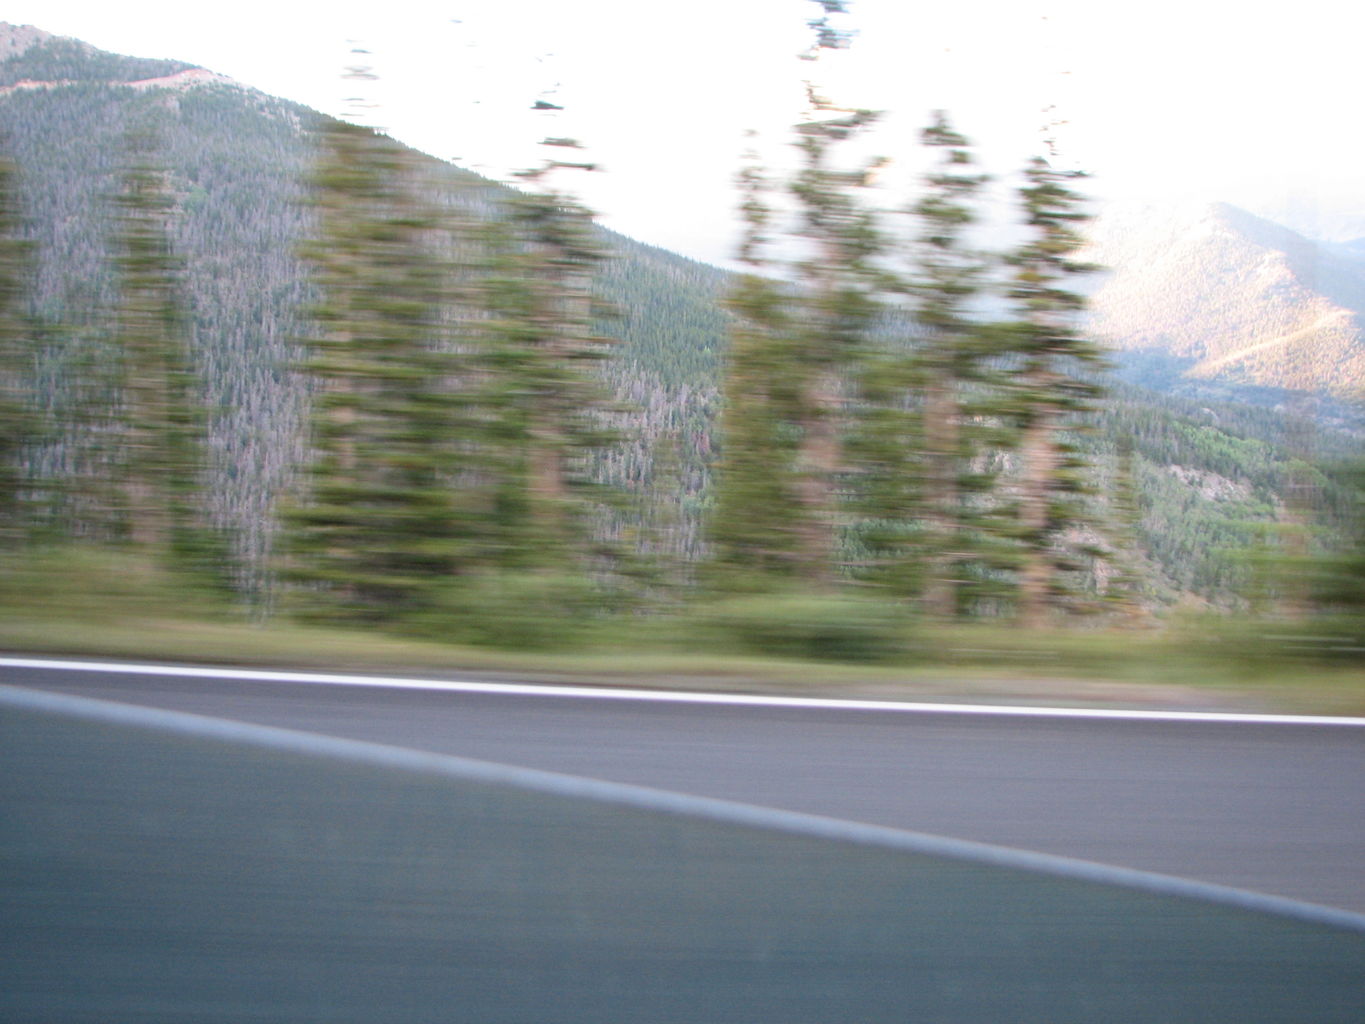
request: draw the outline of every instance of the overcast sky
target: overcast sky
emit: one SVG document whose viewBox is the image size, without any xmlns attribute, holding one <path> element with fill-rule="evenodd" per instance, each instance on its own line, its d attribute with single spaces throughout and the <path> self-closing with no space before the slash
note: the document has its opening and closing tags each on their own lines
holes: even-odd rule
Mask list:
<svg viewBox="0 0 1365 1024">
<path fill-rule="evenodd" d="M 164 0 L 7 0 L 2 17 L 122 53 L 192 62 L 337 115 L 354 88 L 339 77 L 357 40 L 380 79 L 369 90 L 371 121 L 425 151 L 498 177 L 535 161 L 534 143 L 547 134 L 579 137 L 607 170 L 574 183 L 608 225 L 634 237 L 719 263 L 732 255 L 733 175 L 750 128 L 778 160 L 803 103 L 802 77 L 814 74 L 833 100 L 887 111 L 875 148 L 909 169 L 917 158 L 916 134 L 932 109 L 946 108 L 997 175 L 1008 176 L 1038 145 L 1045 107 L 1055 107 L 1064 159 L 1094 174 L 1089 190 L 1104 196 L 1176 196 L 1225 200 L 1324 234 L 1365 234 L 1365 132 L 1360 131 L 1358 54 L 1365 13 L 1338 0 L 1256 7 L 1217 0 L 1155 0 L 1123 6 L 1086 1 L 979 0 L 975 3 L 923 5 L 901 0 L 852 0 L 846 24 L 859 32 L 849 51 L 813 67 L 794 58 L 810 39 L 804 22 L 818 10 L 809 0 L 695 0 L 676 4 L 630 0 L 387 0 L 383 4 L 333 0 L 323 6 L 240 0 L 228 5 Z M 566 107 L 551 120 L 528 109 L 540 97 Z"/>
</svg>

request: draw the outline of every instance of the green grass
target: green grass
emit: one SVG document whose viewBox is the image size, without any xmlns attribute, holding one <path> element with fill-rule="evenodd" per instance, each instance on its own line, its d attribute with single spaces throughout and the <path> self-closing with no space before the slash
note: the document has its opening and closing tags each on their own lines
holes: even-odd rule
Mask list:
<svg viewBox="0 0 1365 1024">
<path fill-rule="evenodd" d="M 1357 654 L 1331 661 L 1266 637 L 1267 625 L 1204 617 L 1141 629 L 1077 628 L 1027 633 L 1004 625 L 937 625 L 894 614 L 868 601 L 800 597 L 705 604 L 671 618 L 619 617 L 589 621 L 577 630 L 572 650 L 520 649 L 513 629 L 507 647 L 482 647 L 374 632 L 302 626 L 281 618 L 259 623 L 205 590 L 170 578 L 135 558 L 98 551 L 37 552 L 7 560 L 0 586 L 0 648 L 13 652 L 224 664 L 582 682 L 604 685 L 707 689 L 872 698 L 1229 710 L 1266 710 L 1365 715 L 1365 664 Z M 429 621 L 424 636 L 441 635 Z"/>
</svg>

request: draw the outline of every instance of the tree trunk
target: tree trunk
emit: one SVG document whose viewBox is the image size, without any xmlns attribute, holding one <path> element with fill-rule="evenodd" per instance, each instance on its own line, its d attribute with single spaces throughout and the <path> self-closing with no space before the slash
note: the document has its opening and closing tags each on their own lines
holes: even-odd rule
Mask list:
<svg viewBox="0 0 1365 1024">
<path fill-rule="evenodd" d="M 957 603 L 956 566 L 959 537 L 958 524 L 958 458 L 960 425 L 957 405 L 950 381 L 940 380 L 932 385 L 926 398 L 924 431 L 927 469 L 926 480 L 925 520 L 931 544 L 923 602 L 926 613 L 946 620 L 955 616 Z"/>
<path fill-rule="evenodd" d="M 1024 532 L 1024 562 L 1019 581 L 1018 621 L 1024 628 L 1038 628 L 1045 625 L 1050 607 L 1054 567 L 1050 555 L 1048 534 L 1049 512 L 1059 457 L 1056 440 L 1057 428 L 1057 410 L 1048 403 L 1037 405 L 1023 435 L 1020 450 L 1022 469 L 1020 508 L 1020 524 Z"/>
<path fill-rule="evenodd" d="M 803 509 L 797 527 L 801 577 L 818 588 L 832 587 L 837 581 L 835 536 L 837 503 L 836 483 L 841 465 L 842 453 L 839 425 L 840 406 L 837 381 L 830 374 L 823 374 L 815 383 L 807 398 L 805 415 L 800 425 L 801 441 L 797 457 L 796 497 Z"/>
</svg>

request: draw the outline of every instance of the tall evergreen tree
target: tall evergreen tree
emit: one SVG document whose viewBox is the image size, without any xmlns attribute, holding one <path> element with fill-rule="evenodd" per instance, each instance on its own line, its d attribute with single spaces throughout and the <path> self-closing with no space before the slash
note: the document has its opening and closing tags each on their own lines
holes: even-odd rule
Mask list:
<svg viewBox="0 0 1365 1024">
<path fill-rule="evenodd" d="M 864 366 L 858 432 L 860 506 L 865 518 L 858 535 L 870 562 L 863 573 L 898 596 L 919 598 L 928 612 L 947 618 L 957 614 L 961 578 L 969 563 L 982 559 L 975 493 L 989 481 L 974 465 L 982 451 L 983 431 L 977 424 L 980 400 L 989 378 L 983 328 L 970 307 L 981 288 L 986 260 L 966 245 L 964 234 L 976 217 L 972 202 L 986 178 L 975 171 L 967 140 L 953 129 L 941 110 L 921 134 L 921 142 L 936 154 L 936 161 L 923 179 L 922 196 L 905 211 L 914 218 L 901 275 L 890 286 L 908 302 L 884 333 L 912 335 L 906 344 L 884 344 Z"/>
<path fill-rule="evenodd" d="M 318 130 L 318 163 L 310 183 L 318 233 L 302 250 L 321 298 L 313 311 L 316 333 L 303 341 L 308 357 L 301 366 L 313 386 L 312 447 L 304 500 L 285 512 L 287 576 L 304 584 L 305 603 L 321 616 L 386 622 L 430 605 L 436 593 L 476 559 L 488 517 L 477 488 L 456 489 L 456 477 L 473 466 L 471 430 L 479 416 L 468 393 L 472 357 L 450 338 L 450 266 L 431 245 L 443 222 L 423 195 L 415 154 L 372 129 L 341 121 L 328 121 Z"/>
<path fill-rule="evenodd" d="M 1141 518 L 1140 498 L 1136 474 L 1135 445 L 1130 437 L 1120 437 L 1114 457 L 1114 474 L 1108 502 L 1110 514 L 1109 535 L 1111 550 L 1106 552 L 1103 563 L 1107 577 L 1104 583 L 1103 591 L 1110 608 L 1125 624 L 1134 625 L 1142 622 L 1146 613 L 1142 603 L 1142 575 L 1138 568 L 1138 535 Z"/>
<path fill-rule="evenodd" d="M 202 484 L 204 420 L 200 390 L 192 368 L 181 294 L 182 260 L 172 252 L 169 223 L 176 207 L 165 174 L 154 162 L 155 139 L 150 130 L 138 130 L 128 136 L 128 161 L 115 202 L 118 213 L 113 239 L 114 263 L 118 284 L 118 300 L 114 315 L 113 380 L 116 402 L 107 439 L 108 460 L 103 467 L 117 535 L 155 556 L 174 560 L 202 505 L 198 491 Z"/>
<path fill-rule="evenodd" d="M 738 177 L 746 226 L 739 258 L 751 269 L 739 277 L 725 304 L 733 316 L 724 382 L 724 406 L 719 429 L 722 436 L 715 505 L 708 524 L 708 538 L 711 548 L 710 583 L 723 589 L 765 589 L 776 583 L 793 583 L 801 574 L 801 537 L 809 530 L 804 507 L 796 500 L 798 435 L 793 427 L 800 406 L 803 376 L 791 350 L 799 306 L 790 288 L 761 273 L 767 267 L 763 248 L 771 213 L 765 194 L 766 183 L 759 168 L 746 166 Z"/>
<path fill-rule="evenodd" d="M 844 170 L 837 166 L 835 150 L 876 122 L 874 111 L 836 107 L 807 84 L 812 117 L 795 127 L 800 164 L 787 188 L 797 207 L 790 240 L 799 252 L 787 268 L 765 264 L 762 247 L 768 217 L 759 178 L 751 174 L 742 180 L 750 229 L 742 254 L 747 263 L 771 276 L 786 268 L 792 276 L 790 287 L 763 280 L 763 274 L 745 275 L 729 306 L 739 317 L 733 336 L 735 346 L 727 372 L 722 470 L 713 535 L 718 561 L 736 568 L 780 565 L 807 586 L 829 589 L 842 578 L 843 484 L 849 470 L 845 449 L 849 385 L 879 307 L 875 299 L 882 279 L 874 264 L 884 245 L 873 213 L 857 194 L 881 160 Z M 844 48 L 848 37 L 831 26 L 828 16 L 845 10 L 840 0 L 818 0 L 823 16 L 810 22 L 816 38 L 805 58 L 816 59 L 822 50 Z M 775 534 L 765 541 L 744 518 L 772 524 Z"/>
<path fill-rule="evenodd" d="M 945 618 L 957 614 L 959 582 L 965 564 L 978 552 L 965 488 L 973 474 L 972 457 L 980 452 L 980 432 L 973 430 L 968 389 L 982 383 L 984 353 L 981 328 L 968 307 L 980 289 L 983 260 L 964 245 L 963 231 L 976 219 L 971 204 L 986 179 L 975 171 L 967 140 L 954 130 L 941 110 L 922 134 L 923 144 L 941 154 L 937 165 L 924 179 L 925 192 L 911 210 L 920 224 L 912 270 L 911 290 L 918 300 L 915 316 L 927 333 L 917 359 L 922 372 L 925 530 L 928 536 L 925 606 L 932 613 Z"/>
<path fill-rule="evenodd" d="M 1088 218 L 1082 197 L 1071 186 L 1084 172 L 1059 170 L 1039 155 L 1028 162 L 1019 194 L 1029 235 L 1008 258 L 1012 271 L 1008 294 L 1018 315 L 1014 325 L 1012 411 L 1019 430 L 1017 453 L 1019 463 L 1017 525 L 1021 549 L 1017 609 L 1021 625 L 1041 626 L 1066 593 L 1066 574 L 1080 568 L 1080 556 L 1098 552 L 1080 550 L 1075 536 L 1090 524 L 1083 499 L 1087 491 L 1085 464 L 1068 434 L 1083 426 L 1082 420 L 1104 388 L 1096 379 L 1106 362 L 1099 346 L 1082 334 L 1077 319 L 1086 302 L 1074 282 L 1097 268 L 1074 258 L 1084 242 L 1078 228 Z"/>
<path fill-rule="evenodd" d="M 30 527 L 25 498 L 25 460 L 36 439 L 36 410 L 32 393 L 34 326 L 26 311 L 31 277 L 31 245 L 20 237 L 20 211 L 18 199 L 18 170 L 14 162 L 5 157 L 0 160 L 0 547 L 10 546 L 23 539 Z"/>
<path fill-rule="evenodd" d="M 1356 458 L 1341 469 L 1347 504 L 1345 511 L 1341 542 L 1331 554 L 1307 558 L 1290 569 L 1300 572 L 1309 582 L 1311 593 L 1319 611 L 1339 616 L 1341 623 L 1352 628 L 1355 647 L 1345 653 L 1358 657 L 1365 642 L 1365 460 Z"/>
<path fill-rule="evenodd" d="M 873 123 L 876 115 L 866 110 L 837 110 L 813 95 L 818 118 L 797 127 L 803 163 L 790 189 L 798 202 L 799 225 L 795 234 L 805 242 L 806 252 L 795 268 L 804 306 L 795 324 L 792 357 L 801 369 L 802 379 L 794 427 L 798 435 L 796 497 L 805 515 L 801 527 L 802 576 L 811 584 L 828 588 L 840 579 L 841 490 L 849 469 L 844 450 L 849 390 L 879 306 L 876 299 L 882 280 L 874 262 L 884 249 L 875 214 L 856 193 L 867 183 L 872 166 L 844 172 L 833 168 L 831 149 Z"/>
<path fill-rule="evenodd" d="M 604 258 L 586 209 L 548 181 L 556 170 L 591 166 L 561 157 L 578 144 L 562 137 L 544 140 L 557 156 L 524 176 L 528 189 L 491 201 L 470 191 L 440 203 L 420 157 L 372 129 L 334 120 L 319 131 L 319 159 L 310 185 L 318 232 L 303 252 L 321 296 L 305 369 L 314 386 L 313 449 L 306 499 L 286 513 L 289 574 L 321 614 L 379 622 L 422 616 L 486 574 L 545 569 L 588 576 L 607 553 L 591 472 L 594 456 L 614 438 L 609 403 L 589 366 L 604 355 L 606 342 L 595 331 L 594 273 Z M 371 78 L 366 68 L 350 68 L 348 78 Z"/>
<path fill-rule="evenodd" d="M 601 508 L 613 499 L 592 473 L 594 459 L 618 438 L 612 422 L 619 411 L 605 391 L 594 364 L 608 356 L 612 343 L 595 326 L 609 312 L 594 294 L 594 278 L 608 256 L 594 230 L 590 213 L 571 193 L 553 184 L 554 176 L 565 170 L 595 171 L 591 162 L 564 158 L 562 153 L 582 148 L 572 139 L 551 136 L 541 143 L 557 155 L 519 175 L 527 187 L 507 198 L 486 232 L 491 239 L 489 271 L 481 286 L 489 351 L 490 392 L 504 472 L 499 493 L 499 518 L 506 537 L 503 562 L 506 568 L 581 569 L 610 553 L 601 532 Z"/>
</svg>

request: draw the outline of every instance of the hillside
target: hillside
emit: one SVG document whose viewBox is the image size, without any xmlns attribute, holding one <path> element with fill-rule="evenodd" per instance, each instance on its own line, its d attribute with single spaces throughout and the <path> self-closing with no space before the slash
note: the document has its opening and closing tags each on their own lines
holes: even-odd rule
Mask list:
<svg viewBox="0 0 1365 1024">
<path fill-rule="evenodd" d="M 26 27 L 0 26 L 0 138 L 21 169 L 21 200 L 39 259 L 33 310 L 45 328 L 34 377 L 56 415 L 75 414 L 83 398 L 69 386 L 79 367 L 98 355 L 103 324 L 115 296 L 107 256 L 108 210 L 127 127 L 153 119 L 178 203 L 173 243 L 185 260 L 191 339 L 211 420 L 213 510 L 253 580 L 266 578 L 276 503 L 288 490 L 304 451 L 305 394 L 291 367 L 311 293 L 295 251 L 311 226 L 301 184 L 310 160 L 308 130 L 322 115 L 183 63 L 120 57 Z M 1094 257 L 1118 268 L 1095 296 L 1099 327 L 1127 349 L 1165 353 L 1209 377 L 1316 388 L 1365 378 L 1356 310 L 1365 309 L 1365 287 L 1348 251 L 1330 253 L 1286 231 L 1224 206 L 1190 219 L 1137 217 L 1105 224 Z M 1232 602 L 1248 571 L 1239 553 L 1271 524 L 1285 519 L 1293 465 L 1319 451 L 1340 452 L 1331 438 L 1312 440 L 1274 411 L 1128 388 L 1103 408 L 1098 431 L 1083 442 L 1099 464 L 1101 492 L 1113 491 L 1119 450 L 1131 443 L 1140 493 L 1134 528 L 1151 603 Z M 691 560 L 701 553 L 700 523 L 708 500 L 727 317 L 719 303 L 731 277 L 722 270 L 604 231 L 614 256 L 600 277 L 599 291 L 619 312 L 602 327 L 621 341 L 601 372 L 627 406 L 628 438 L 599 470 L 637 496 L 635 514 L 668 554 Z M 479 206 L 500 186 L 431 159 L 430 174 L 456 201 Z M 60 477 L 65 453 L 49 447 L 41 470 Z M 1335 483 L 1323 477 L 1316 486 L 1332 508 Z"/>
<path fill-rule="evenodd" d="M 212 418 L 213 486 L 219 519 L 237 538 L 244 559 L 257 563 L 269 549 L 272 503 L 285 489 L 302 454 L 303 394 L 289 371 L 310 293 L 295 252 L 310 223 L 300 186 L 310 158 L 307 130 L 321 115 L 185 64 L 122 57 L 31 29 L 0 25 L 0 84 L 23 86 L 0 90 L 0 138 L 21 169 L 21 203 L 39 256 L 34 311 L 54 328 L 41 373 L 57 383 L 84 355 L 114 297 L 106 250 L 108 198 L 114 193 L 124 134 L 134 123 L 155 123 L 179 209 L 173 228 L 175 248 L 184 258 L 192 337 Z M 651 443 L 659 436 L 674 438 L 690 491 L 699 490 L 715 390 L 698 384 L 716 380 L 725 322 L 716 302 L 727 280 L 724 271 L 609 233 L 608 247 L 617 254 L 600 281 L 604 297 L 622 312 L 603 328 L 623 341 L 606 372 L 622 399 L 640 409 L 638 438 L 613 469 L 638 485 L 648 481 Z M 431 172 L 466 203 L 497 186 L 431 159 Z M 70 398 L 57 385 L 53 401 Z"/>
<path fill-rule="evenodd" d="M 1119 205 L 1105 209 L 1090 228 L 1092 260 L 1110 269 L 1092 297 L 1092 329 L 1114 349 L 1172 358 L 1185 378 L 1344 395 L 1365 385 L 1365 266 L 1346 249 L 1326 246 L 1226 204 L 1160 207 Z"/>
</svg>

